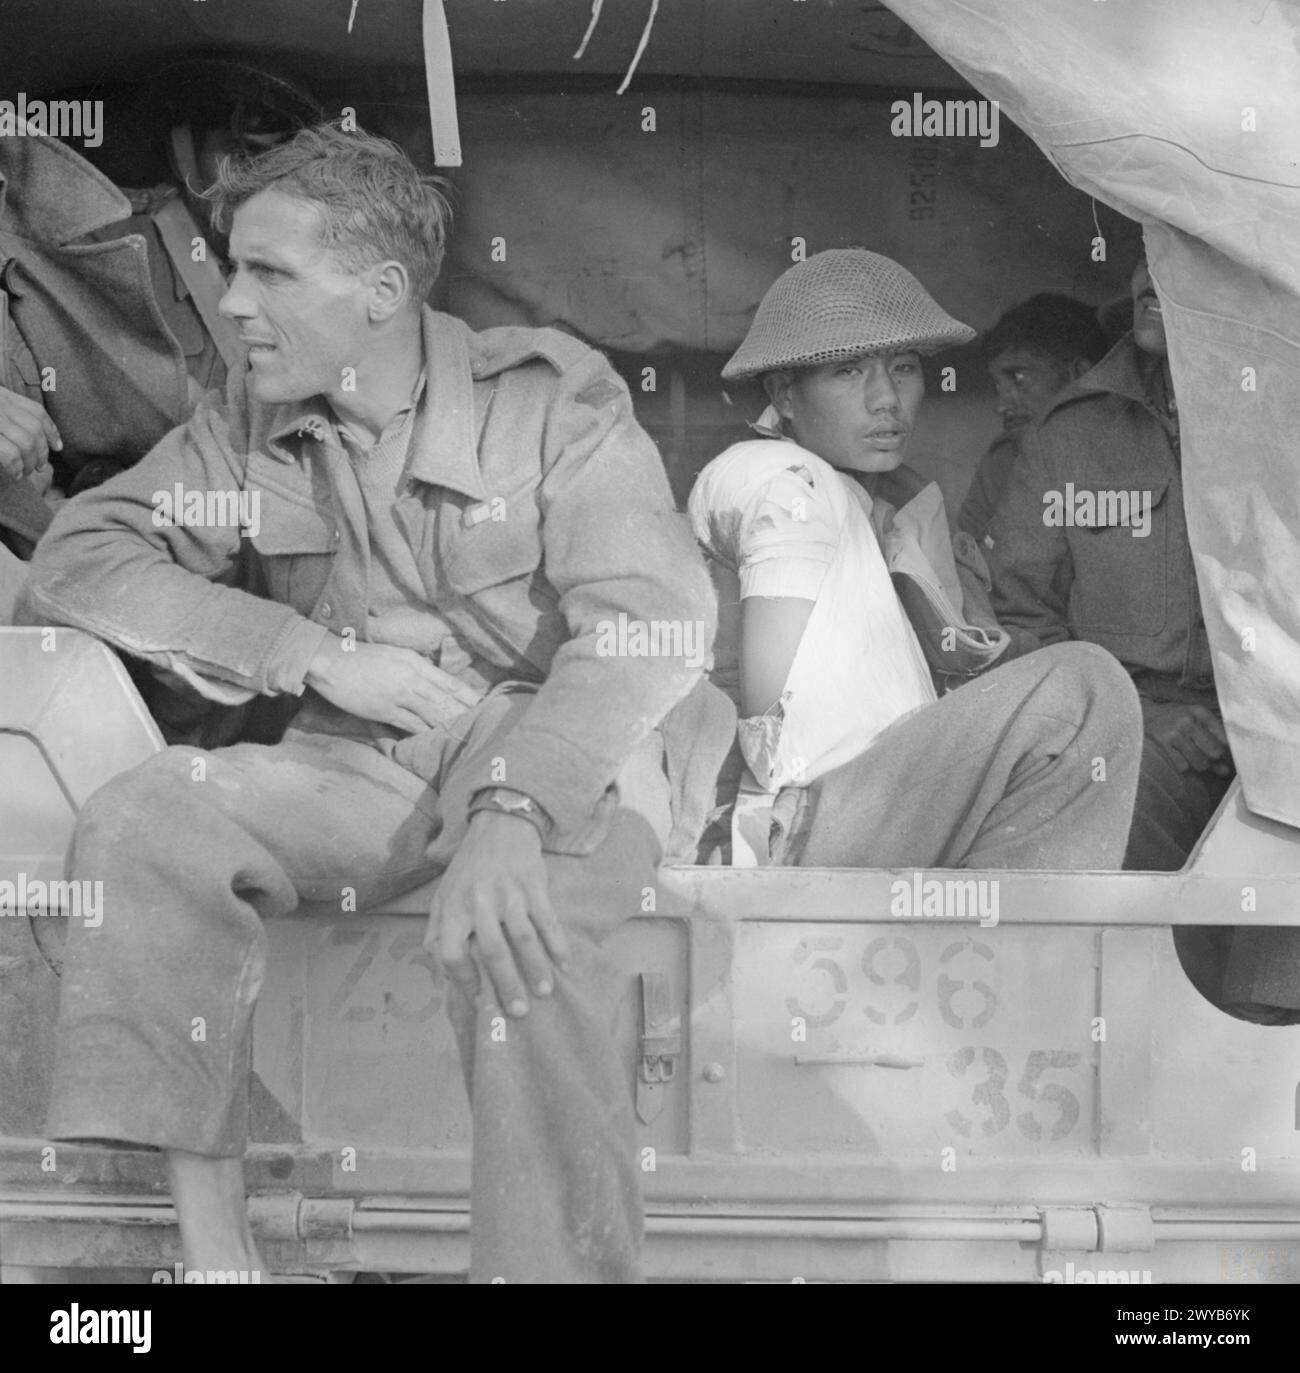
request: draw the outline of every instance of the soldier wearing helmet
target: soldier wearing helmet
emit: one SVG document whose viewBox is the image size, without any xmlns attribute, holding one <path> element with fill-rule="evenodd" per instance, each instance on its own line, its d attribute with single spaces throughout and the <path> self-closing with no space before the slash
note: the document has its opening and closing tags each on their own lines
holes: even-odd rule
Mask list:
<svg viewBox="0 0 1300 1373">
<path fill-rule="evenodd" d="M 689 502 L 693 527 L 712 564 L 721 608 L 714 679 L 739 706 L 738 739 L 720 799 L 730 802 L 733 861 L 824 866 L 1023 868 L 1118 867 L 1130 821 L 1142 735 L 1136 695 L 1118 663 L 1092 646 L 1070 645 L 1010 661 L 1020 645 L 998 625 L 987 604 L 988 572 L 969 534 L 950 535 L 940 492 L 903 464 L 925 389 L 920 358 L 973 337 L 973 331 L 947 314 L 905 268 L 874 252 L 846 249 L 823 252 L 787 270 L 763 298 L 744 342 L 722 371 L 726 380 L 760 378 L 770 403 L 757 427 L 764 437 L 734 445 L 701 472 Z"/>
</svg>

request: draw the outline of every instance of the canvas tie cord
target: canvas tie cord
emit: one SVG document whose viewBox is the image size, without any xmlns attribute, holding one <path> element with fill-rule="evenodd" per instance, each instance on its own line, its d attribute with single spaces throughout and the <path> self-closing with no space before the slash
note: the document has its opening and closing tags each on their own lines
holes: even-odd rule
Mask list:
<svg viewBox="0 0 1300 1373">
<path fill-rule="evenodd" d="M 616 93 L 620 95 L 624 94 L 629 87 L 649 40 L 659 6 L 659 0 L 651 0 L 651 6 L 638 44 L 627 72 Z M 604 0 L 593 0 L 591 16 L 587 29 L 573 57 L 575 61 L 582 58 L 601 16 Z"/>
</svg>

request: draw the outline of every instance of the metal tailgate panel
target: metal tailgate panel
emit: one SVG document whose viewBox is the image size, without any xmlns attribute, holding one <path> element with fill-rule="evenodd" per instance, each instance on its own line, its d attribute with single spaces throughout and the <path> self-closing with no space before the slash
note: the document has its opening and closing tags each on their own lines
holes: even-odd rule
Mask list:
<svg viewBox="0 0 1300 1373">
<path fill-rule="evenodd" d="M 964 1158 L 1092 1154 L 1096 1139 L 1098 1046 L 1093 1040 L 1097 932 L 1078 928 L 1052 930 L 1050 938 L 1025 927 L 966 931 L 959 927 L 748 922 L 739 928 L 735 977 L 738 1048 L 738 1114 L 745 1151 L 859 1153 L 864 1157 L 943 1164 L 945 1148 Z"/>
<path fill-rule="evenodd" d="M 468 1103 L 442 989 L 435 987 L 423 940 L 427 919 L 408 915 L 345 916 L 314 915 L 276 920 L 268 929 L 271 947 L 266 980 L 256 1013 L 254 1067 L 263 1089 L 254 1096 L 254 1141 L 303 1143 L 311 1147 L 358 1150 L 356 1174 L 361 1176 L 367 1151 L 428 1151 L 468 1154 L 471 1133 Z M 629 1093 L 639 1066 L 637 974 L 658 972 L 665 977 L 678 1023 L 684 1025 L 688 968 L 686 929 L 682 922 L 665 918 L 639 918 L 615 933 L 607 948 L 627 974 L 627 995 L 613 1034 L 627 1068 Z M 661 1112 L 641 1130 L 642 1143 L 664 1153 L 684 1153 L 687 1146 L 687 1088 L 674 1080 L 663 1090 Z M 336 1184 L 349 1187 L 349 1173 L 336 1170 Z M 372 1171 L 369 1185 L 383 1184 Z"/>
</svg>

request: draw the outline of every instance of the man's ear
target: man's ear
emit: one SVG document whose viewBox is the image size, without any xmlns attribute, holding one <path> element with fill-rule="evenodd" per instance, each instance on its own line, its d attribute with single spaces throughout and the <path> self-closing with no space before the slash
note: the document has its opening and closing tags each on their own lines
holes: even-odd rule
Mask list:
<svg viewBox="0 0 1300 1373">
<path fill-rule="evenodd" d="M 371 277 L 371 296 L 369 304 L 369 313 L 371 321 L 378 323 L 392 318 L 408 303 L 410 290 L 410 279 L 406 268 L 395 260 L 389 260 L 370 269 Z"/>
<path fill-rule="evenodd" d="M 1082 356 L 1075 358 L 1071 361 L 1067 370 L 1067 381 L 1076 380 L 1092 369 L 1094 364 Z"/>
<path fill-rule="evenodd" d="M 794 373 L 790 371 L 775 371 L 763 374 L 762 383 L 769 400 L 783 419 L 791 419 L 793 410 L 792 393 Z"/>
</svg>

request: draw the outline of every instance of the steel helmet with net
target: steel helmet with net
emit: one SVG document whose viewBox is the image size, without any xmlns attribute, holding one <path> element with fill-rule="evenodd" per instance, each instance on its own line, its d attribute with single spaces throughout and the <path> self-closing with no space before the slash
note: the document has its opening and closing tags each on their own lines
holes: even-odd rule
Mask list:
<svg viewBox="0 0 1300 1373">
<path fill-rule="evenodd" d="M 909 350 L 927 354 L 974 339 L 976 331 L 945 313 L 911 273 L 887 257 L 864 249 L 829 249 L 791 267 L 764 294 L 745 339 L 721 371 L 725 380 L 755 377 L 771 371 L 812 366 L 869 353 Z"/>
</svg>

